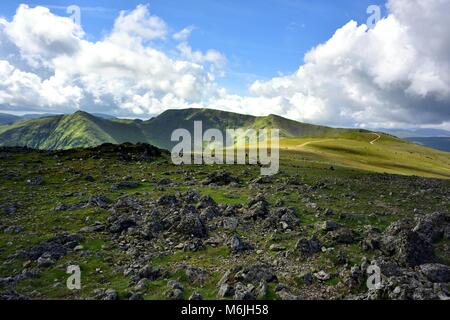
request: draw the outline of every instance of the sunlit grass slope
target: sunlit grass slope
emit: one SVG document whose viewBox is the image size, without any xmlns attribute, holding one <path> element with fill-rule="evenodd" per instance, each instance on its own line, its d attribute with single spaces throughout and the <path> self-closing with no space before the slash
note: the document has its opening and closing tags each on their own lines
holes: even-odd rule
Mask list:
<svg viewBox="0 0 450 320">
<path fill-rule="evenodd" d="M 413 144 L 386 134 L 376 133 L 358 129 L 342 129 L 301 123 L 274 115 L 259 117 L 208 109 L 186 109 L 184 110 L 169 110 L 147 121 L 135 120 L 103 119 L 84 112 L 77 112 L 71 115 L 58 116 L 22 121 L 9 125 L 0 125 L 0 146 L 24 146 L 40 149 L 64 149 L 90 147 L 104 143 L 145 142 L 169 150 L 177 143 L 171 141 L 171 133 L 178 128 L 188 129 L 192 134 L 194 121 L 202 121 L 204 131 L 215 127 L 223 132 L 227 129 L 280 129 L 281 145 L 281 156 L 283 161 L 299 163 L 306 161 L 332 166 L 339 166 L 375 172 L 445 178 L 450 178 L 450 153 L 443 152 Z"/>
<path fill-rule="evenodd" d="M 354 133 L 353 136 L 331 138 L 327 137 L 323 138 L 286 138 L 281 140 L 282 159 L 293 162 L 300 159 L 328 164 L 336 166 L 342 166 L 375 172 L 384 173 L 422 176 L 440 178 L 450 178 L 450 153 L 443 152 L 436 150 L 419 146 L 393 137 L 388 135 L 380 134 L 381 138 L 374 142 L 377 137 L 374 133 Z"/>
</svg>

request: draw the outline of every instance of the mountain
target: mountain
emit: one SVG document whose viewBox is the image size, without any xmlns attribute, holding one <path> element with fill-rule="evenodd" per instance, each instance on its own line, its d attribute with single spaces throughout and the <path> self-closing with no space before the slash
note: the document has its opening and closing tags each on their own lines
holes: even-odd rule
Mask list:
<svg viewBox="0 0 450 320">
<path fill-rule="evenodd" d="M 150 142 L 162 148 L 171 149 L 177 142 L 171 142 L 171 135 L 174 130 L 180 128 L 186 129 L 192 133 L 194 125 L 194 121 L 202 121 L 204 131 L 211 128 L 216 128 L 223 132 L 227 129 L 265 129 L 276 128 L 280 129 L 280 137 L 287 137 L 310 136 L 312 137 L 350 135 L 354 132 L 358 132 L 361 130 L 343 129 L 338 129 L 302 123 L 274 115 L 259 117 L 209 109 L 186 109 L 182 110 L 167 110 L 157 117 L 144 122 L 140 125 L 143 131 L 147 136 Z"/>
<path fill-rule="evenodd" d="M 105 143 L 121 144 L 126 142 L 135 143 L 149 143 L 161 148 L 170 150 L 177 142 L 170 142 L 173 130 L 183 128 L 193 132 L 194 121 L 202 121 L 204 131 L 213 127 L 221 130 L 237 128 L 249 129 L 280 128 L 280 145 L 282 161 L 304 167 L 305 162 L 326 164 L 375 172 L 445 178 L 450 178 L 450 157 L 448 153 L 425 147 L 400 139 L 392 135 L 357 129 L 340 129 L 302 123 L 274 115 L 258 117 L 208 109 L 186 109 L 184 110 L 169 110 L 147 121 L 118 119 L 105 119 L 80 111 L 70 115 L 60 115 L 22 121 L 7 125 L 0 125 L 0 146 L 23 146 L 48 150 L 79 148 L 95 146 Z"/>
<path fill-rule="evenodd" d="M 22 119 L 21 118 L 21 117 L 9 114 L 4 113 L 0 113 L 0 125 L 9 124 L 16 122 Z"/>
<path fill-rule="evenodd" d="M 36 114 L 26 114 L 19 116 L 14 115 L 6 113 L 0 113 L 0 125 L 11 124 L 21 121 L 26 120 L 37 119 L 51 117 L 61 115 L 63 114 L 54 114 L 50 113 Z M 91 113 L 96 117 L 111 120 L 117 118 L 115 117 L 110 115 L 99 113 Z"/>
<path fill-rule="evenodd" d="M 441 129 L 423 128 L 407 129 L 389 129 L 384 128 L 380 129 L 377 129 L 377 131 L 384 132 L 395 136 L 403 139 L 406 138 L 410 138 L 419 137 L 423 138 L 446 137 L 450 137 L 450 131 L 445 130 Z"/>
<path fill-rule="evenodd" d="M 421 145 L 436 149 L 448 152 L 450 152 L 450 137 L 409 137 L 405 140 Z"/>
<path fill-rule="evenodd" d="M 110 120 L 97 117 L 81 111 L 69 115 L 63 115 L 53 116 L 17 122 L 8 126 L 0 126 L 0 145 L 7 146 L 25 146 L 40 149 L 67 149 L 94 146 L 105 143 L 144 142 L 147 140 L 140 129 L 136 124 L 137 121 L 119 120 Z"/>
<path fill-rule="evenodd" d="M 423 128 L 416 128 L 414 129 L 378 129 L 378 131 L 385 132 L 414 143 L 443 151 L 450 152 L 450 131 L 445 130 L 441 129 Z"/>
<path fill-rule="evenodd" d="M 0 145 L 7 146 L 25 146 L 40 149 L 67 149 L 79 147 L 89 147 L 104 143 L 147 142 L 162 148 L 170 149 L 177 142 L 171 142 L 171 133 L 178 128 L 184 128 L 193 133 L 194 121 L 202 121 L 204 131 L 211 128 L 216 128 L 224 131 L 228 128 L 258 129 L 271 128 L 279 128 L 281 137 L 312 136 L 310 137 L 350 135 L 361 130 L 338 129 L 301 123 L 278 116 L 272 115 L 264 117 L 258 117 L 208 109 L 185 109 L 183 110 L 169 110 L 156 117 L 146 121 L 138 120 L 129 120 L 101 117 L 80 111 L 70 115 L 56 115 L 16 122 L 12 124 L 0 126 Z"/>
</svg>

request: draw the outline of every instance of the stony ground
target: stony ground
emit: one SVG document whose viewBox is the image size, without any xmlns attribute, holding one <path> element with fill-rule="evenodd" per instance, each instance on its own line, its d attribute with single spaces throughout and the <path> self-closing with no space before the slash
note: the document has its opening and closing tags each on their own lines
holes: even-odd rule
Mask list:
<svg viewBox="0 0 450 320">
<path fill-rule="evenodd" d="M 0 299 L 446 299 L 450 298 L 450 181 L 367 173 L 308 160 L 307 156 L 296 162 L 291 161 L 293 155 L 282 155 L 281 173 L 271 178 L 259 177 L 259 166 L 172 166 L 168 154 L 146 145 L 124 145 L 60 152 L 39 152 L 21 149 L 0 149 Z M 69 290 L 66 286 L 68 265 L 78 265 L 81 269 L 81 290 Z M 381 285 L 376 288 L 367 288 L 367 270 L 381 270 Z"/>
</svg>

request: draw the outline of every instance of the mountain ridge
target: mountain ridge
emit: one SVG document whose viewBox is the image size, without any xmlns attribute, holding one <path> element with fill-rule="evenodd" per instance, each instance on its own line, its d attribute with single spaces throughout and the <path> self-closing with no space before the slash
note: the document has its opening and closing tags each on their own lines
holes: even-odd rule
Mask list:
<svg viewBox="0 0 450 320">
<path fill-rule="evenodd" d="M 202 121 L 203 130 L 214 128 L 224 131 L 228 129 L 268 129 L 275 128 L 280 129 L 280 137 L 288 138 L 297 137 L 329 137 L 334 138 L 345 137 L 353 139 L 366 139 L 362 134 L 372 132 L 367 130 L 334 128 L 300 122 L 272 114 L 265 116 L 255 116 L 211 109 L 168 109 L 159 115 L 148 120 L 133 120 L 99 117 L 84 111 L 78 111 L 69 115 L 57 115 L 19 121 L 8 125 L 0 125 L 0 146 L 24 146 L 37 149 L 63 149 L 91 147 L 104 143 L 150 143 L 160 148 L 169 149 L 176 143 L 171 141 L 171 134 L 175 129 L 184 128 L 193 133 L 194 121 Z"/>
<path fill-rule="evenodd" d="M 328 164 L 332 167 L 345 167 L 372 172 L 424 176 L 450 179 L 450 158 L 448 153 L 418 145 L 398 138 L 392 135 L 360 129 L 341 129 L 302 123 L 274 115 L 259 117 L 209 109 L 184 109 L 180 110 L 167 110 L 160 115 L 148 120 L 108 119 L 100 118 L 81 110 L 70 115 L 61 115 L 21 121 L 8 125 L 0 125 L 0 146 L 22 146 L 36 149 L 59 150 L 93 147 L 106 143 L 114 144 L 131 143 L 148 143 L 162 149 L 170 150 L 179 141 L 171 142 L 172 131 L 183 128 L 193 133 L 194 121 L 202 121 L 203 131 L 214 128 L 223 131 L 227 129 L 253 129 L 280 128 L 280 155 L 283 160 L 301 167 L 306 162 Z"/>
</svg>

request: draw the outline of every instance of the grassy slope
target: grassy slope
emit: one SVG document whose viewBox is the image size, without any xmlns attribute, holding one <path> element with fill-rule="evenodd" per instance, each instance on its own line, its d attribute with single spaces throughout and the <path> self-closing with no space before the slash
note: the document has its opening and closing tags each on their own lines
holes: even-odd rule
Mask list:
<svg viewBox="0 0 450 320">
<path fill-rule="evenodd" d="M 14 115 L 2 113 L 0 113 L 0 124 L 10 124 L 20 120 L 20 117 Z"/>
<path fill-rule="evenodd" d="M 312 160 L 333 165 L 345 166 L 370 171 L 444 178 L 450 178 L 450 155 L 446 153 L 409 143 L 386 134 L 382 134 L 382 138 L 373 144 L 368 143 L 376 138 L 375 134 L 364 130 L 346 129 L 338 129 L 301 123 L 273 115 L 265 117 L 257 117 L 207 109 L 188 109 L 184 110 L 169 110 L 157 117 L 147 121 L 132 120 L 104 119 L 82 112 L 78 112 L 69 116 L 57 116 L 18 122 L 8 126 L 0 126 L 0 145 L 19 145 L 45 149 L 64 149 L 97 145 L 103 143 L 148 142 L 162 148 L 171 149 L 174 144 L 170 141 L 171 133 L 178 128 L 184 128 L 193 132 L 193 121 L 203 121 L 203 130 L 210 128 L 217 128 L 223 131 L 228 128 L 244 128 L 248 129 L 279 128 L 282 139 L 283 156 L 295 161 L 308 155 Z"/>
<path fill-rule="evenodd" d="M 209 128 L 216 128 L 223 131 L 228 128 L 238 128 L 251 126 L 255 118 L 251 116 L 232 113 L 214 110 L 202 109 L 186 109 L 184 110 L 169 110 L 163 113 L 159 116 L 143 123 L 141 126 L 143 130 L 146 134 L 150 142 L 162 148 L 171 149 L 174 144 L 170 141 L 172 132 L 176 129 L 181 128 L 187 129 L 188 131 L 193 132 L 194 121 L 202 121 L 204 131 Z"/>
<path fill-rule="evenodd" d="M 281 148 L 285 151 L 281 153 L 293 161 L 297 158 L 302 158 L 306 157 L 312 161 L 318 161 L 335 165 L 361 169 L 374 172 L 432 177 L 441 178 L 450 178 L 450 157 L 449 153 L 423 147 L 397 139 L 387 135 L 382 135 L 380 139 L 372 144 L 369 143 L 377 137 L 372 133 L 362 133 L 355 137 L 345 137 L 321 139 L 322 138 L 290 138 L 281 140 Z"/>
<path fill-rule="evenodd" d="M 185 182 L 186 178 L 181 169 L 186 170 L 200 181 L 210 172 L 224 169 L 241 179 L 243 187 L 238 189 L 227 187 L 220 188 L 199 184 L 194 187 L 203 195 L 209 195 L 221 204 L 243 204 L 260 191 L 251 189 L 248 184 L 260 175 L 258 166 L 197 166 L 175 167 L 168 161 L 126 163 L 105 159 L 70 160 L 56 159 L 50 155 L 32 153 L 22 154 L 1 161 L 4 171 L 15 173 L 15 179 L 9 180 L 0 175 L 0 204 L 20 202 L 18 214 L 3 217 L 5 225 L 22 225 L 25 231 L 15 234 L 0 233 L 0 276 L 4 277 L 20 273 L 27 259 L 9 257 L 16 252 L 38 244 L 63 231 L 78 233 L 80 229 L 97 221 L 105 223 L 110 215 L 108 210 L 90 207 L 55 214 L 52 208 L 61 203 L 75 203 L 88 200 L 90 195 L 102 194 L 116 201 L 125 193 L 140 198 L 157 198 L 162 194 L 174 194 L 185 191 L 191 187 L 181 186 L 168 187 L 163 193 L 157 181 L 163 178 L 179 183 Z M 415 179 L 397 176 L 386 179 L 382 176 L 344 167 L 329 171 L 329 165 L 321 164 L 313 152 L 314 145 L 310 144 L 302 150 L 282 152 L 282 170 L 276 184 L 267 186 L 266 194 L 270 191 L 269 201 L 273 206 L 279 198 L 288 206 L 296 209 L 300 217 L 302 233 L 255 234 L 239 229 L 240 233 L 254 243 L 257 249 L 268 251 L 271 244 L 280 244 L 293 251 L 299 237 L 311 237 L 315 232 L 314 226 L 325 219 L 307 204 L 314 201 L 320 208 L 332 208 L 337 214 L 331 219 L 338 219 L 339 213 L 352 213 L 348 216 L 356 218 L 339 220 L 343 224 L 356 230 L 372 225 L 383 230 L 391 223 L 401 218 L 411 217 L 414 208 L 425 214 L 436 212 L 446 212 L 449 202 L 429 189 L 417 196 L 413 195 L 422 188 Z M 134 288 L 128 288 L 131 278 L 116 270 L 116 266 L 127 266 L 130 262 L 129 256 L 122 250 L 112 245 L 108 232 L 84 233 L 83 251 L 73 251 L 53 265 L 44 268 L 40 277 L 21 281 L 16 288 L 18 292 L 28 294 L 35 299 L 77 299 L 92 297 L 94 289 L 111 288 L 117 290 L 122 299 Z M 202 294 L 205 299 L 215 299 L 217 294 L 217 283 L 225 270 L 234 267 L 230 262 L 231 255 L 225 244 L 214 247 L 207 245 L 205 249 L 194 253 L 181 251 L 156 257 L 148 262 L 169 271 L 168 279 L 180 281 L 186 289 L 186 298 L 194 290 Z M 334 273 L 336 256 L 341 252 L 348 258 L 350 266 L 361 263 L 363 257 L 373 259 L 373 253 L 361 251 L 359 243 L 349 245 L 339 245 L 336 250 L 313 256 L 306 261 L 294 256 L 298 264 L 305 265 L 305 271 L 322 270 Z M 208 271 L 210 275 L 204 286 L 195 285 L 186 280 L 184 272 L 177 271 L 180 264 L 199 267 Z M 71 291 L 66 288 L 66 267 L 70 264 L 79 264 L 82 271 L 82 289 Z M 167 279 L 159 279 L 150 283 L 144 291 L 145 299 L 162 299 L 167 288 Z M 286 188 L 277 188 L 284 178 L 297 176 L 304 187 L 311 187 L 308 192 L 286 192 Z M 112 190 L 111 185 L 122 180 L 126 176 L 132 176 L 135 181 L 144 181 L 138 189 L 124 191 Z M 44 185 L 36 187 L 27 185 L 26 180 L 33 175 L 42 175 L 45 179 Z M 239 265 L 253 263 L 261 258 L 255 254 L 243 255 Z M 436 181 L 437 186 L 444 190 L 450 188 L 450 181 Z M 78 172 L 93 176 L 97 181 L 88 183 Z M 62 195 L 68 192 L 81 192 L 79 197 L 67 198 Z M 307 293 L 315 289 L 300 283 L 299 287 Z M 162 237 L 156 243 L 162 247 L 166 244 L 166 238 Z M 280 282 L 291 285 L 292 281 L 281 276 Z M 273 299 L 273 287 L 269 287 L 268 299 Z M 299 142 L 294 139 L 287 139 L 291 147 Z M 332 283 L 343 280 L 338 273 Z M 327 188 L 312 188 L 323 183 Z M 445 253 L 445 242 L 440 252 Z M 376 211 L 388 214 L 377 215 Z M 312 139 L 299 140 L 303 143 Z M 312 199 L 304 202 L 307 196 Z M 290 276 L 299 277 L 301 273 Z"/>
<path fill-rule="evenodd" d="M 39 148 L 42 148 L 46 140 L 52 133 L 58 125 L 62 118 L 61 116 L 57 116 L 53 117 L 49 117 L 18 122 L 8 126 L 4 126 L 0 128 L 0 144 L 8 146 L 27 146 Z"/>
<path fill-rule="evenodd" d="M 146 139 L 136 123 L 118 120 L 108 120 L 96 117 L 83 112 L 78 112 L 68 116 L 57 116 L 18 122 L 12 125 L 0 127 L 0 144 L 8 146 L 26 146 L 41 149 L 67 149 L 79 147 L 95 146 L 104 143 L 145 142 Z"/>
</svg>

